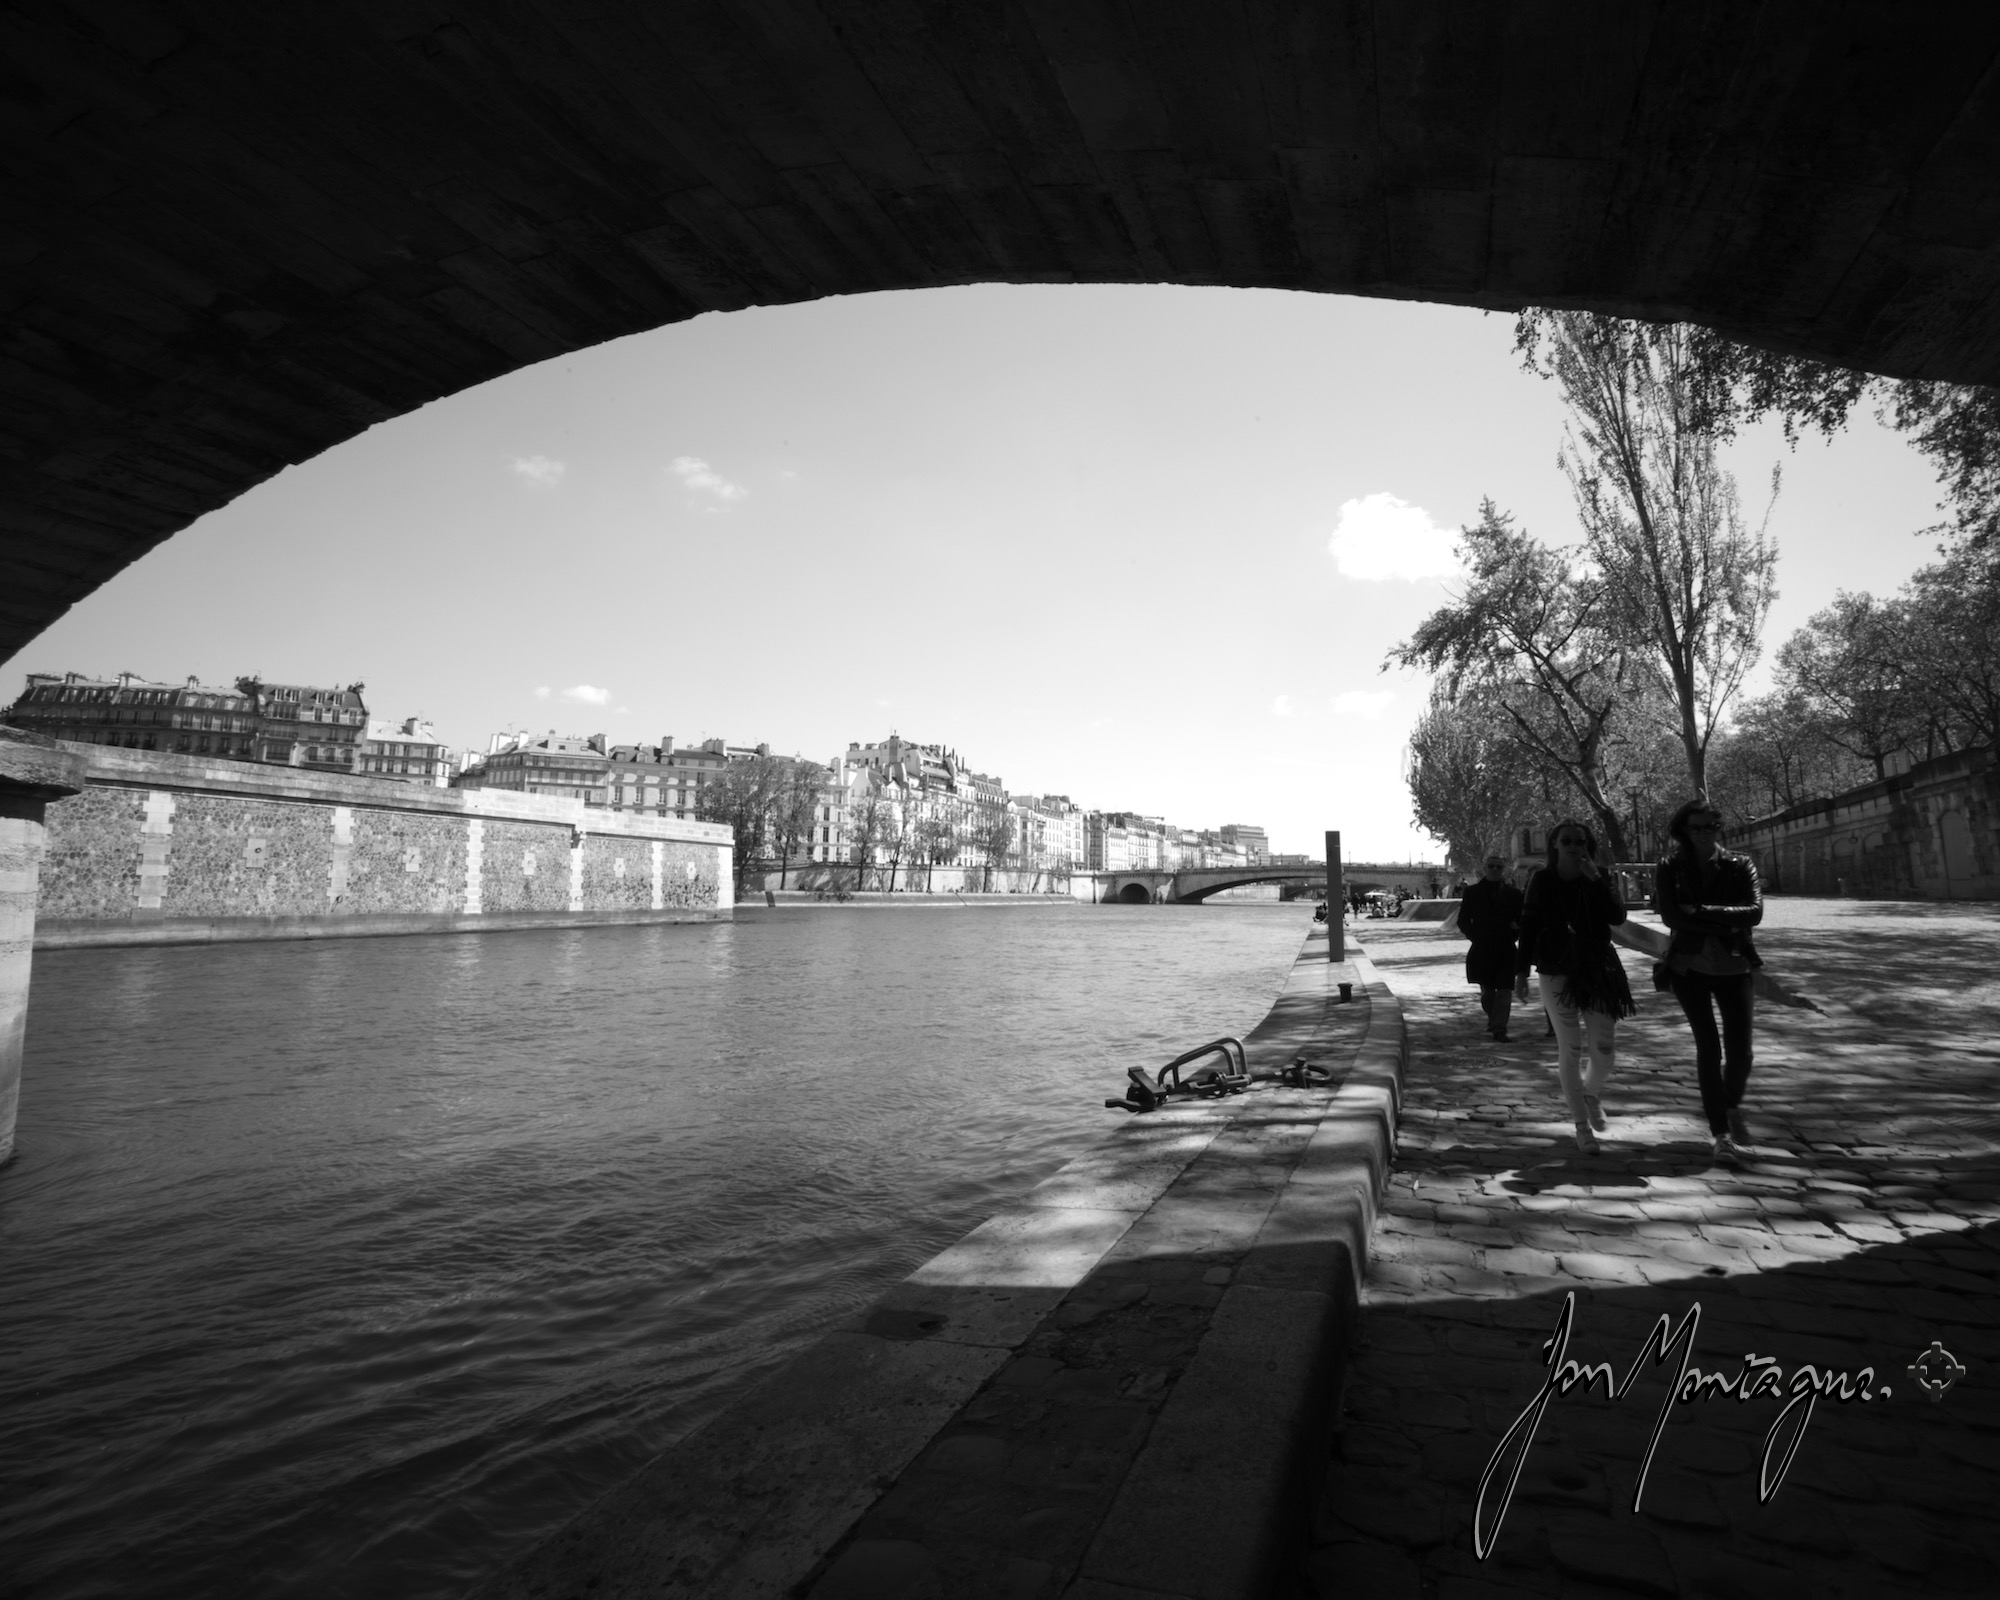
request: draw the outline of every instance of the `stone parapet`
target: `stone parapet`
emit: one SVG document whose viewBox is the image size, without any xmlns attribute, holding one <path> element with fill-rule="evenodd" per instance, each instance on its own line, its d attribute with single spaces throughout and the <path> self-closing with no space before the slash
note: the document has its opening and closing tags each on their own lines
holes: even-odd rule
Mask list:
<svg viewBox="0 0 2000 1600">
<path fill-rule="evenodd" d="M 39 809 L 48 803 L 78 792 L 84 786 L 87 763 L 76 747 L 0 723 L 0 816 L 40 820 Z"/>
<path fill-rule="evenodd" d="M 1877 898 L 2000 899 L 2000 756 L 1988 748 L 1955 752 L 1914 765 L 1908 771 L 1750 823 L 1728 842 L 1756 859 L 1766 891 Z"/>
<path fill-rule="evenodd" d="M 288 768 L 84 745 L 53 746 L 81 778 L 81 793 L 48 807 L 35 940 L 41 947 L 338 936 L 615 922 L 706 920 L 731 911 L 731 831 L 717 824 L 616 812 L 578 801 L 489 790 L 445 790 Z"/>
<path fill-rule="evenodd" d="M 559 823 L 596 833 L 729 845 L 732 832 L 722 824 L 614 811 L 575 800 L 490 789 L 445 789 L 302 769 L 159 752 L 44 741 L 66 758 L 81 758 L 83 779 L 96 787 L 194 791 L 330 806 L 363 807 L 376 810 Z"/>
</svg>

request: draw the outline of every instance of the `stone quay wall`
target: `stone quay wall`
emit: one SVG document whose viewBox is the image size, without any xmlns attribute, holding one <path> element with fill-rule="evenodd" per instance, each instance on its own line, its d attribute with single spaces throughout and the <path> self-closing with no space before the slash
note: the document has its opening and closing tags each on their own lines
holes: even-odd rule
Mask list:
<svg viewBox="0 0 2000 1600">
<path fill-rule="evenodd" d="M 714 824 L 622 814 L 572 801 L 489 790 L 447 790 L 200 757 L 64 743 L 87 760 L 85 789 L 47 807 L 35 947 L 337 936 L 571 924 L 710 920 L 733 909 L 729 829 Z"/>
<path fill-rule="evenodd" d="M 2000 755 L 1987 748 L 1936 757 L 1889 778 L 1756 821 L 1731 840 L 1731 846 L 1754 856 L 1767 891 L 1879 898 L 2000 899 Z"/>
</svg>

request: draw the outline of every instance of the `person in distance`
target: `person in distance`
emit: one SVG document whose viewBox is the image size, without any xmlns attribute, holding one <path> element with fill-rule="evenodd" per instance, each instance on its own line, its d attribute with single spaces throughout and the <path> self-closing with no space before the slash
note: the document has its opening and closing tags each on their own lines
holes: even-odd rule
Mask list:
<svg viewBox="0 0 2000 1600">
<path fill-rule="evenodd" d="M 1471 941 L 1465 964 L 1466 981 L 1480 989 L 1480 1005 L 1487 1018 L 1487 1031 L 1497 1042 L 1507 1042 L 1516 958 L 1515 942 L 1523 905 L 1522 891 L 1506 881 L 1506 860 L 1497 852 L 1486 855 L 1480 880 L 1466 889 L 1460 901 L 1457 925 L 1459 932 Z"/>
</svg>

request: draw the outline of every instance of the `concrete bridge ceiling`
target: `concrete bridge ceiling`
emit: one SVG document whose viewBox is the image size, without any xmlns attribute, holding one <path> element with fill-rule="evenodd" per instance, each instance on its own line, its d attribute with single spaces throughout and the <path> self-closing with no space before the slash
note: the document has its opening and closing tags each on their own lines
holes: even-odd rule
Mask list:
<svg viewBox="0 0 2000 1600">
<path fill-rule="evenodd" d="M 285 466 L 437 397 L 554 355 L 712 310 L 974 281 L 1166 282 L 1348 292 L 1503 308 L 1541 302 L 1704 321 L 1752 340 L 1893 374 L 2000 380 L 1999 7 L 1853 3 L 1261 0 L 451 0 L 73 0 L 19 0 L 1 19 L 5 455 L 0 461 L 0 654 L 8 653 L 153 544 Z"/>
</svg>

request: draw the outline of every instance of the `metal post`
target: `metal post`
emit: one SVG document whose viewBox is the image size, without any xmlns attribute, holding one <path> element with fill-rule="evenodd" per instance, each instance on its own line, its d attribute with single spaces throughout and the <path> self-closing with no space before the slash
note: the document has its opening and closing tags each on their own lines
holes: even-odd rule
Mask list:
<svg viewBox="0 0 2000 1600">
<path fill-rule="evenodd" d="M 1345 903 L 1343 894 L 1340 831 L 1334 830 L 1325 832 L 1325 858 L 1327 878 L 1329 960 L 1336 963 L 1344 960 L 1344 931 Z"/>
</svg>

